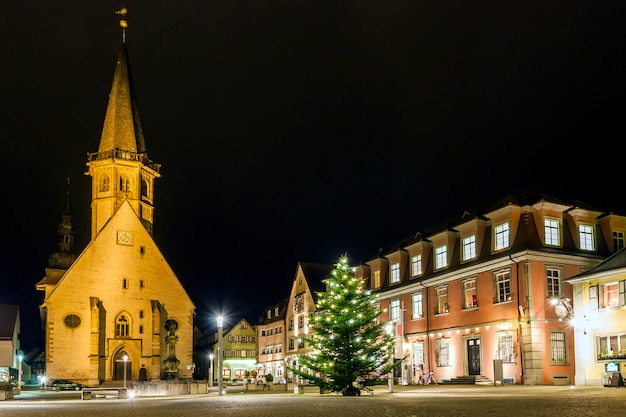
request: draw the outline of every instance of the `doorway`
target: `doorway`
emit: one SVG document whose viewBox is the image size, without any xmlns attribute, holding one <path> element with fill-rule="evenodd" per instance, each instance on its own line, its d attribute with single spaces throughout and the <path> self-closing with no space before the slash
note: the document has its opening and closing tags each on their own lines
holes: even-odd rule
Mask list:
<svg viewBox="0 0 626 417">
<path fill-rule="evenodd" d="M 467 349 L 468 371 L 468 375 L 481 375 L 480 345 L 480 338 L 473 338 L 471 339 L 467 339 Z"/>
<path fill-rule="evenodd" d="M 131 376 L 132 363 L 129 356 L 126 351 L 122 349 L 115 356 L 114 361 L 114 372 L 113 379 L 116 380 L 120 380 L 120 381 L 125 379 L 130 380 Z"/>
</svg>

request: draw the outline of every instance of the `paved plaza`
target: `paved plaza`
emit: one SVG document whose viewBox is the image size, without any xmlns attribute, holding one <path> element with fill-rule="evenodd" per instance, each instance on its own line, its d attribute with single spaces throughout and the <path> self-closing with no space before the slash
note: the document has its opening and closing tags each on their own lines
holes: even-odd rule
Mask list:
<svg viewBox="0 0 626 417">
<path fill-rule="evenodd" d="M 348 397 L 332 394 L 321 395 L 316 393 L 295 394 L 285 390 L 263 391 L 245 391 L 241 388 L 229 387 L 226 395 L 220 397 L 214 391 L 208 394 L 166 397 L 143 397 L 139 398 L 80 400 L 80 392 L 26 392 L 12 400 L 0 402 L 0 416 L 23 417 L 96 417 L 103 416 L 146 417 L 176 416 L 187 417 L 197 416 L 232 417 L 309 417 L 317 416 L 349 417 L 486 416 L 626 416 L 626 388 L 573 388 L 566 386 L 462 386 L 434 385 L 436 386 L 394 387 L 394 393 L 388 393 L 386 387 L 377 387 L 373 396 Z"/>
</svg>

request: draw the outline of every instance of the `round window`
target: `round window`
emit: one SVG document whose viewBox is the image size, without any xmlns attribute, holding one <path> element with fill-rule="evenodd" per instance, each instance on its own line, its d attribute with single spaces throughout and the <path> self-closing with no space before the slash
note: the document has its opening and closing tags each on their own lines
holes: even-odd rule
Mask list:
<svg viewBox="0 0 626 417">
<path fill-rule="evenodd" d="M 70 314 L 65 317 L 64 321 L 66 325 L 67 326 L 71 328 L 75 328 L 79 326 L 81 324 L 81 320 L 80 317 L 74 314 Z"/>
</svg>

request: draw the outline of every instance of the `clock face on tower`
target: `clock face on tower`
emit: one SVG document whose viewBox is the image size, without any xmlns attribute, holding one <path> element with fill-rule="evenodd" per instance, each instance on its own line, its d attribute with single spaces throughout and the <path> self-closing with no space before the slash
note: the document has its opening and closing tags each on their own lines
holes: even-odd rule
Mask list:
<svg viewBox="0 0 626 417">
<path fill-rule="evenodd" d="M 118 231 L 117 240 L 118 244 L 125 245 L 132 245 L 133 241 L 133 238 L 131 233 L 126 231 Z"/>
</svg>

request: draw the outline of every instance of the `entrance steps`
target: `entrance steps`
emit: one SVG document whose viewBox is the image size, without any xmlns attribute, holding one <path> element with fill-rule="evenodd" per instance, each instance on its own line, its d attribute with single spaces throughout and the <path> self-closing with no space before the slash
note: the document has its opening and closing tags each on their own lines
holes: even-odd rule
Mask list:
<svg viewBox="0 0 626 417">
<path fill-rule="evenodd" d="M 493 380 L 481 375 L 468 375 L 466 376 L 458 376 L 449 380 L 442 380 L 438 382 L 441 384 L 455 384 L 459 385 L 463 384 L 468 385 L 494 385 Z"/>
</svg>

